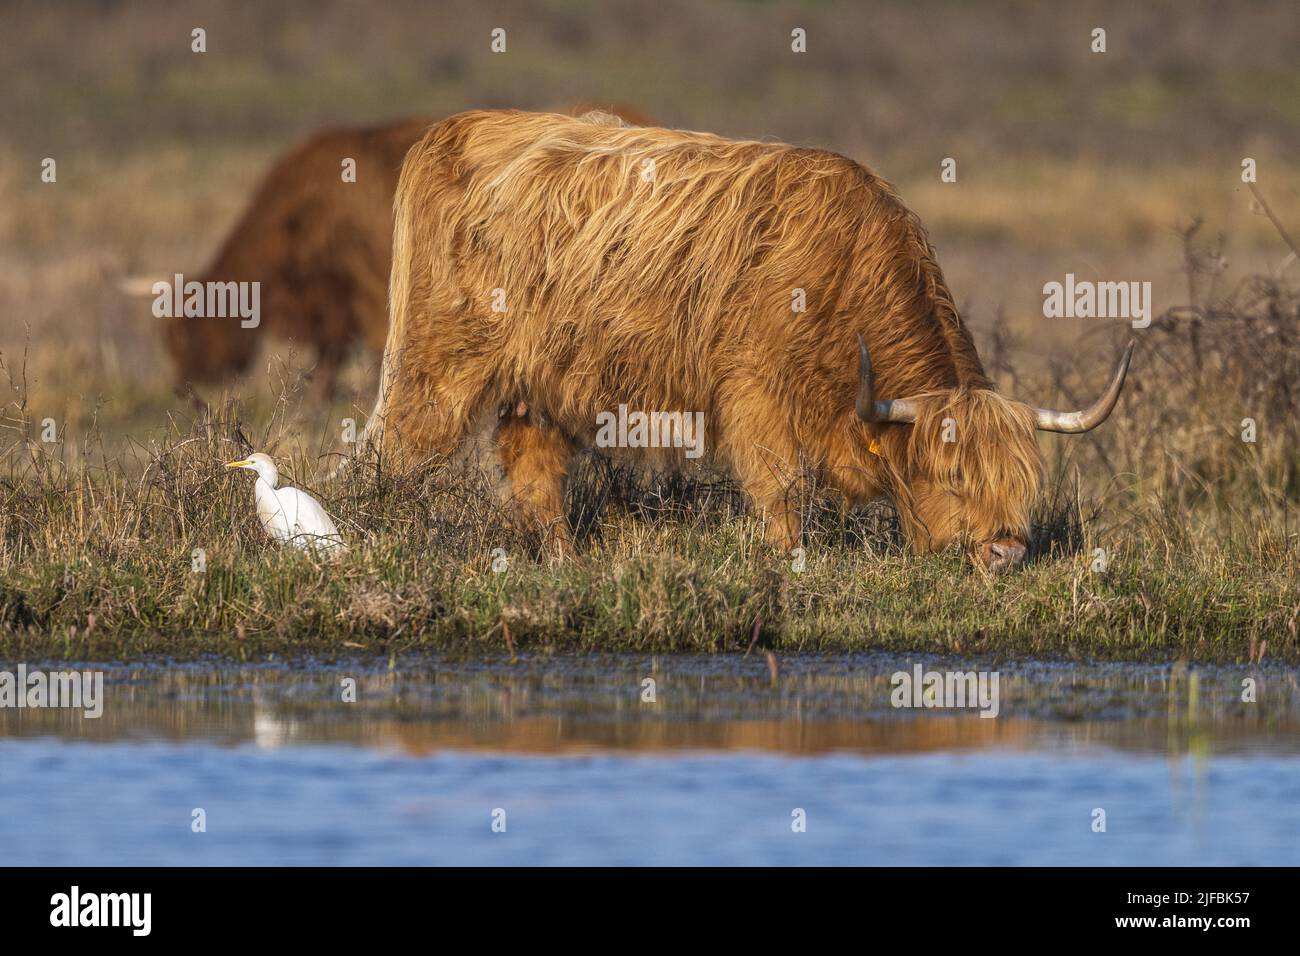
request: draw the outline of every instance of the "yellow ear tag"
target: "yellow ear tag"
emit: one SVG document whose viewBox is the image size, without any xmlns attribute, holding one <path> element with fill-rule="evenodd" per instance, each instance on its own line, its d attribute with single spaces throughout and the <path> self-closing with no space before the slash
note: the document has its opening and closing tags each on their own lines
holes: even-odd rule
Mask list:
<svg viewBox="0 0 1300 956">
<path fill-rule="evenodd" d="M 869 444 L 868 449 L 869 452 L 880 457 L 880 446 L 878 442 L 875 438 L 872 438 Z"/>
</svg>

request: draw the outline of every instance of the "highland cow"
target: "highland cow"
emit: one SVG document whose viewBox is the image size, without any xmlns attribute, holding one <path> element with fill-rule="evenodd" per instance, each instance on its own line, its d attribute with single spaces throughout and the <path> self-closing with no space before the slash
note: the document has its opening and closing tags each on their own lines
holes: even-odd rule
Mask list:
<svg viewBox="0 0 1300 956">
<path fill-rule="evenodd" d="M 341 365 L 358 342 L 381 353 L 387 332 L 387 286 L 391 266 L 392 204 L 402 158 L 434 119 L 412 119 L 384 126 L 320 131 L 280 158 L 263 177 L 249 204 L 198 282 L 260 282 L 262 322 L 254 329 L 217 318 L 170 318 L 164 324 L 164 344 L 174 363 L 176 392 L 193 395 L 193 387 L 219 385 L 248 369 L 263 333 L 316 351 L 313 386 L 323 398 L 331 393 Z M 574 114 L 605 108 L 633 123 L 649 122 L 637 109 L 620 105 L 604 107 L 583 103 L 569 109 Z M 152 280 L 132 279 L 123 286 L 140 295 L 152 289 Z M 355 160 L 355 182 L 343 180 L 343 160 Z"/>
<path fill-rule="evenodd" d="M 522 515 L 562 551 L 565 542 L 564 489 L 574 452 L 592 443 L 599 417 L 620 408 L 704 413 L 704 461 L 740 480 L 775 546 L 796 547 L 803 530 L 791 488 L 812 477 L 858 503 L 886 495 L 895 502 L 904 534 L 919 552 L 966 541 L 985 568 L 1010 567 L 1024 558 L 1043 468 L 1035 430 L 1082 432 L 1104 421 L 1118 399 L 1130 352 L 1101 399 L 1085 412 L 1039 410 L 997 394 L 960 319 L 922 225 L 886 182 L 864 166 L 833 152 L 654 128 L 628 128 L 607 118 L 485 111 L 460 114 L 433 126 L 408 154 L 397 189 L 389 331 L 380 394 L 366 434 L 390 463 L 408 468 L 427 456 L 447 455 L 502 409 L 514 410 L 499 425 L 500 457 Z M 671 445 L 608 450 L 681 466 L 684 451 Z"/>
</svg>

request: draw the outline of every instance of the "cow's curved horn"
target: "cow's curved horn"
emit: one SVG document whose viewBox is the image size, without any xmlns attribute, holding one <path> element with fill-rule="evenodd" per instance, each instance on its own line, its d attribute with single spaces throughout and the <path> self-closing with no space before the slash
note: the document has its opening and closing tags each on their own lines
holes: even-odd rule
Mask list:
<svg viewBox="0 0 1300 956">
<path fill-rule="evenodd" d="M 884 400 L 875 400 L 875 391 L 874 372 L 869 352 L 863 338 L 859 333 L 858 337 L 859 353 L 859 373 L 860 379 L 855 406 L 859 418 L 865 422 L 878 423 L 910 423 L 915 421 L 917 413 L 914 403 L 906 399 Z"/>
<path fill-rule="evenodd" d="M 1135 343 L 1132 339 L 1125 350 L 1115 374 L 1105 392 L 1090 408 L 1080 411 L 1064 412 L 1047 409 L 1035 408 L 1038 430 L 1062 433 L 1080 433 L 1089 431 L 1104 422 L 1111 413 L 1121 392 L 1129 366 Z"/>
</svg>

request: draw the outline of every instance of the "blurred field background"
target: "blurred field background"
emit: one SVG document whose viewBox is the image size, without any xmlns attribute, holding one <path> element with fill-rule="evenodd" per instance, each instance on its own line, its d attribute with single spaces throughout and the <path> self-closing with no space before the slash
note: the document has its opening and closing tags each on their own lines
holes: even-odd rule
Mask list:
<svg viewBox="0 0 1300 956">
<path fill-rule="evenodd" d="M 1158 324 L 1140 333 L 1130 387 L 1111 423 L 1089 439 L 1042 438 L 1053 479 L 1044 518 L 1047 539 L 1076 556 L 1058 571 L 1040 568 L 970 604 L 977 582 L 951 585 L 952 608 L 930 607 L 921 596 L 957 566 L 902 557 L 875 582 L 859 525 L 835 524 L 837 574 L 858 575 L 839 618 L 769 626 L 804 644 L 830 632 L 851 645 L 865 601 L 891 580 L 900 590 L 876 606 L 871 626 L 908 628 L 937 640 L 990 627 L 995 634 L 1087 633 L 1079 618 L 1092 612 L 1098 642 L 1123 632 L 1125 650 L 1223 640 L 1238 655 L 1257 637 L 1294 653 L 1298 596 L 1295 570 L 1297 285 L 1293 251 L 1240 179 L 1242 158 L 1258 161 L 1260 195 L 1292 236 L 1300 232 L 1300 25 L 1293 3 L 954 2 L 816 3 L 746 2 L 295 3 L 11 2 L 0 8 L 0 351 L 7 480 L 4 550 L 6 624 L 47 631 L 99 611 L 101 632 L 113 614 L 93 597 L 128 585 L 101 581 L 72 602 L 57 587 L 60 549 L 105 557 L 149 531 L 183 557 L 196 520 L 230 524 L 241 497 L 211 501 L 199 515 L 171 512 L 216 481 L 188 461 L 169 496 L 126 490 L 137 476 L 190 434 L 192 411 L 174 398 L 149 302 L 123 298 L 114 285 L 121 276 L 199 272 L 273 157 L 315 129 L 488 107 L 542 108 L 575 101 L 631 103 L 664 125 L 830 148 L 864 162 L 893 182 L 929 228 L 950 285 L 988 366 L 1017 398 L 1041 405 L 1087 403 L 1130 333 L 1125 323 L 1042 318 L 1042 284 L 1065 278 L 1152 281 Z M 378 356 L 358 356 L 334 408 L 311 407 L 299 378 L 311 356 L 283 350 L 262 356 L 235 398 L 249 435 L 276 435 L 279 454 L 300 455 L 299 482 L 325 472 L 344 415 L 363 419 L 373 402 Z M 744 570 L 715 620 L 704 610 L 644 629 L 670 643 L 741 628 L 764 606 L 770 623 L 784 614 L 750 587 L 767 559 L 745 544 Z M 1167 595 L 1133 570 L 1115 601 L 1079 595 L 1081 561 L 1097 542 L 1155 572 L 1182 561 L 1200 571 Z M 336 598 L 379 588 L 379 632 L 399 627 L 406 586 L 359 564 Z M 87 488 L 97 480 L 121 482 L 119 530 L 86 531 Z M 354 530 L 397 533 L 356 487 L 329 500 Z M 253 629 L 282 634 L 294 589 L 246 599 Z M 746 531 L 728 526 L 696 547 L 724 564 Z M 446 634 L 458 637 L 499 616 L 512 599 L 499 594 Z M 61 442 L 28 461 L 34 421 L 57 420 Z M 180 599 L 162 597 L 154 612 L 123 617 L 157 633 Z M 582 563 L 559 572 L 536 568 L 537 594 L 580 574 Z M 458 582 L 473 535 L 448 548 L 446 574 Z M 231 629 L 233 617 L 179 617 L 175 628 Z M 673 547 L 649 531 L 632 531 L 622 550 Z M 409 639 L 440 603 L 426 593 L 413 606 Z M 1245 415 L 1259 420 L 1260 442 L 1245 446 L 1238 425 Z M 58 184 L 40 183 L 42 158 L 58 159 Z M 490 53 L 491 28 L 508 30 L 508 53 Z M 1106 28 L 1108 53 L 1090 53 L 1090 31 Z M 190 30 L 205 27 L 208 53 L 191 53 Z M 790 52 L 792 28 L 807 30 L 808 53 Z M 940 183 L 943 158 L 957 159 L 958 182 Z M 551 635 L 566 627 L 562 600 L 544 628 Z M 431 548 L 436 521 L 409 518 Z M 197 448 L 217 459 L 223 451 L 205 431 Z M 1034 595 L 1046 602 L 1023 614 L 1007 608 Z M 388 569 L 407 584 L 433 572 Z M 832 574 L 812 595 L 842 591 Z M 243 527 L 244 550 L 265 550 Z M 452 587 L 445 600 L 474 602 Z"/>
</svg>

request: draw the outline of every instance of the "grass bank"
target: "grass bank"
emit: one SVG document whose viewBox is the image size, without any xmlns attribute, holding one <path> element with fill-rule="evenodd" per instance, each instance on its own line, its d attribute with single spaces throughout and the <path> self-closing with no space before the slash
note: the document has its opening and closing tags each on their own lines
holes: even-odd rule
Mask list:
<svg viewBox="0 0 1300 956">
<path fill-rule="evenodd" d="M 430 650 L 471 655 L 535 652 L 824 652 L 868 649 L 1106 659 L 1186 658 L 1222 662 L 1245 662 L 1266 645 L 1269 658 L 1300 661 L 1296 630 L 1300 599 L 1294 537 L 1240 518 L 1229 535 L 1226 517 L 1211 530 L 1130 509 L 1120 522 L 1058 498 L 1040 514 L 1038 557 L 1020 572 L 993 578 L 978 571 L 959 553 L 918 557 L 903 547 L 887 509 L 845 514 L 818 500 L 802 558 L 771 551 L 731 486 L 633 481 L 595 459 L 586 460 L 570 494 L 570 519 L 578 529 L 576 553 L 561 563 L 536 558 L 533 541 L 509 528 L 508 511 L 471 477 L 440 468 L 419 480 L 396 481 L 378 472 L 319 482 L 310 460 L 289 462 L 290 481 L 317 491 L 353 545 L 343 557 L 327 562 L 266 540 L 253 515 L 251 478 L 219 467 L 238 441 L 217 422 L 129 470 L 122 461 L 63 470 L 48 460 L 5 482 L 5 560 L 0 561 L 0 657 L 121 660 L 154 654 L 185 660 L 215 654 L 246 660 L 308 655 L 404 654 Z"/>
<path fill-rule="evenodd" d="M 996 578 L 976 570 L 959 552 L 919 557 L 904 546 L 890 508 L 849 512 L 810 489 L 804 509 L 810 517 L 802 555 L 773 552 L 734 484 L 628 473 L 595 456 L 583 457 L 568 493 L 575 552 L 560 564 L 538 559 L 534 540 L 511 528 L 511 507 L 494 493 L 498 475 L 437 463 L 401 478 L 372 463 L 345 468 L 337 478 L 338 433 L 325 423 L 308 429 L 302 381 L 288 373 L 272 406 L 224 401 L 197 421 L 171 416 L 168 428 L 105 439 L 98 426 L 48 435 L 48 421 L 26 396 L 23 356 L 1 355 L 11 394 L 0 430 L 0 658 L 123 659 L 155 654 L 181 659 L 217 654 L 243 659 L 441 651 L 477 655 L 526 651 L 695 652 L 892 650 L 1115 659 L 1185 658 L 1224 663 L 1267 657 L 1300 662 L 1300 535 L 1294 512 L 1300 499 L 1300 395 L 1292 386 L 1300 372 L 1300 289 L 1274 276 L 1227 280 L 1218 243 L 1186 236 L 1189 302 L 1169 310 L 1143 331 L 1128 388 L 1112 420 L 1086 437 L 1043 436 L 1049 481 L 1037 517 L 1035 556 L 1024 570 Z M 268 541 L 254 516 L 251 476 L 221 466 L 255 448 L 278 456 L 283 480 L 318 495 L 351 544 L 346 554 L 328 563 Z M 1090 354 L 1037 379 L 1021 371 L 1014 334 L 997 324 L 982 351 L 987 368 L 1014 394 L 1059 395 L 1063 405 L 1080 406 L 1109 372 L 1119 338 L 1100 326 Z"/>
</svg>

